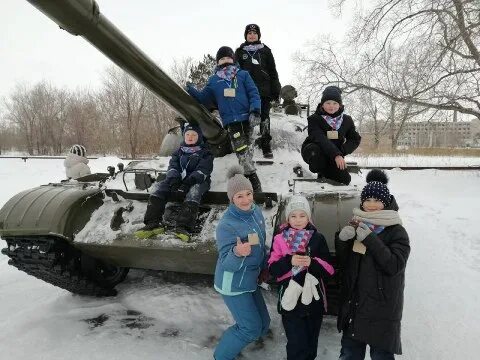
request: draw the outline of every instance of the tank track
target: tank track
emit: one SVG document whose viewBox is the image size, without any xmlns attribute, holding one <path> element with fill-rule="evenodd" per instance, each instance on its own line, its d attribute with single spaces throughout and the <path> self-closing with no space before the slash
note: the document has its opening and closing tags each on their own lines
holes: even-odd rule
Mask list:
<svg viewBox="0 0 480 360">
<path fill-rule="evenodd" d="M 26 273 L 53 285 L 69 291 L 76 294 L 92 296 L 112 296 L 116 295 L 116 289 L 104 288 L 94 281 L 88 278 L 83 274 L 80 262 L 81 253 L 70 245 L 65 240 L 54 237 L 41 237 L 33 236 L 31 237 L 8 237 L 3 239 L 7 242 L 7 248 L 2 249 L 2 253 L 10 258 L 8 262 L 11 265 Z"/>
</svg>

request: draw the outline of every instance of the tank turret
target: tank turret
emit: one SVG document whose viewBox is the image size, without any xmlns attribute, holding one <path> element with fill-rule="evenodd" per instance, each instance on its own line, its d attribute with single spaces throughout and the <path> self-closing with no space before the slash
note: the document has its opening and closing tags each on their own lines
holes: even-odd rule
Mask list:
<svg viewBox="0 0 480 360">
<path fill-rule="evenodd" d="M 107 19 L 100 12 L 98 4 L 93 0 L 67 0 L 61 1 L 39 0 L 27 0 L 33 5 L 69 33 L 83 37 L 121 68 L 127 72 L 173 108 L 187 121 L 198 124 L 216 156 L 222 156 L 230 152 L 230 147 L 226 133 L 219 121 L 177 84 L 143 52 Z"/>
</svg>

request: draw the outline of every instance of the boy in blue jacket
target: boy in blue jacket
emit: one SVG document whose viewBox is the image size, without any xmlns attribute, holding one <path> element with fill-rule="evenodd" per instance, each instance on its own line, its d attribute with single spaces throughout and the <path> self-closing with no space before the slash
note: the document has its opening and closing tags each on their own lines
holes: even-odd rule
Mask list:
<svg viewBox="0 0 480 360">
<path fill-rule="evenodd" d="M 201 198 L 210 189 L 210 175 L 213 169 L 213 155 L 203 141 L 203 136 L 199 127 L 188 123 L 184 126 L 184 140 L 179 149 L 174 152 L 171 157 L 165 179 L 154 184 L 152 193 L 149 198 L 144 220 L 145 226 L 134 234 L 139 238 L 147 238 L 164 233 L 165 229 L 162 223 L 162 219 L 167 202 L 174 191 L 180 193 L 186 197 L 176 223 L 175 234 L 183 241 L 188 241 L 197 217 Z"/>
<path fill-rule="evenodd" d="M 210 78 L 205 88 L 200 91 L 196 90 L 192 84 L 187 84 L 187 92 L 205 106 L 213 103 L 217 104 L 223 126 L 227 129 L 232 147 L 246 176 L 252 184 L 254 192 L 262 192 L 261 184 L 257 175 L 253 159 L 252 130 L 255 126 L 260 124 L 261 100 L 256 86 L 248 72 L 240 69 L 234 62 L 234 52 L 230 47 L 224 46 L 218 50 L 216 56 L 217 66 L 214 73 Z"/>
</svg>

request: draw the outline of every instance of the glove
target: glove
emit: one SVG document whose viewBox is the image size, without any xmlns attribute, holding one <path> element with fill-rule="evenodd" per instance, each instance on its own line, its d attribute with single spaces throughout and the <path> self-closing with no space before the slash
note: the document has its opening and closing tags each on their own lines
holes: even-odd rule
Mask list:
<svg viewBox="0 0 480 360">
<path fill-rule="evenodd" d="M 356 230 L 357 238 L 357 240 L 361 242 L 372 232 L 368 226 L 362 222 L 360 222 Z"/>
<path fill-rule="evenodd" d="M 249 118 L 250 125 L 252 128 L 258 125 L 260 125 L 261 121 L 261 117 L 259 113 L 256 111 L 254 111 L 250 113 Z"/>
<path fill-rule="evenodd" d="M 196 183 L 197 183 L 196 179 L 193 175 L 193 174 L 189 176 L 184 179 L 182 183 L 190 187 Z"/>
<path fill-rule="evenodd" d="M 347 241 L 354 238 L 356 234 L 355 228 L 353 226 L 349 225 L 348 225 L 344 227 L 343 227 L 339 234 L 339 239 L 342 241 Z"/>
<path fill-rule="evenodd" d="M 170 190 L 173 192 L 177 191 L 180 186 L 182 183 L 181 179 L 176 177 L 175 178 L 171 178 L 169 181 Z"/>
<path fill-rule="evenodd" d="M 314 276 L 309 273 L 307 273 L 305 277 L 304 285 L 302 291 L 301 302 L 305 305 L 309 305 L 312 301 L 314 297 L 317 300 L 319 300 L 318 290 L 317 292 L 316 286 L 319 282 Z"/>
<path fill-rule="evenodd" d="M 303 289 L 302 288 L 295 280 L 291 279 L 288 286 L 285 291 L 281 300 L 281 305 L 284 310 L 289 311 L 293 310 L 295 307 L 301 294 Z"/>
<path fill-rule="evenodd" d="M 191 185 L 184 183 L 182 183 L 178 188 L 178 192 L 186 194 L 190 189 Z"/>
</svg>

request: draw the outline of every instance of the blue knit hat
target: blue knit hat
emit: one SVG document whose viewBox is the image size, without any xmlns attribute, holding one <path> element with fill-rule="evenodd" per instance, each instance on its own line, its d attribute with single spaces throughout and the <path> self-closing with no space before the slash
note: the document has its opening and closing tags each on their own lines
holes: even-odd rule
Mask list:
<svg viewBox="0 0 480 360">
<path fill-rule="evenodd" d="M 370 198 L 373 198 L 382 202 L 385 207 L 389 206 L 391 202 L 391 195 L 389 190 L 386 184 L 388 183 L 388 178 L 386 174 L 382 170 L 378 169 L 373 169 L 368 173 L 366 178 L 367 184 L 363 189 L 361 193 L 361 203 Z"/>
<path fill-rule="evenodd" d="M 195 131 L 199 136 L 200 139 L 203 135 L 201 130 L 199 126 L 191 123 L 185 123 L 184 126 L 183 130 L 183 134 L 184 136 L 186 132 L 190 130 L 193 131 Z"/>
</svg>

